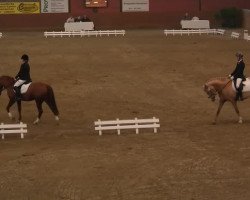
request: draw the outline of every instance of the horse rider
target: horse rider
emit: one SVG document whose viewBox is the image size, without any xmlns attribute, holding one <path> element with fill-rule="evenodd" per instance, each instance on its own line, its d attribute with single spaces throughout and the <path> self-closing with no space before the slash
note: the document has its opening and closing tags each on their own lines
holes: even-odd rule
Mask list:
<svg viewBox="0 0 250 200">
<path fill-rule="evenodd" d="M 243 84 L 242 82 L 246 80 L 244 74 L 245 64 L 243 60 L 243 54 L 241 52 L 237 52 L 236 54 L 237 60 L 237 64 L 235 69 L 232 74 L 229 75 L 229 76 L 234 82 L 235 87 L 237 91 L 236 96 L 236 101 L 239 100 L 243 101 L 242 92 L 243 88 Z"/>
<path fill-rule="evenodd" d="M 20 69 L 18 73 L 15 77 L 16 81 L 14 85 L 14 89 L 17 102 L 21 100 L 21 87 L 23 84 L 27 84 L 33 81 L 31 80 L 30 75 L 30 69 L 29 62 L 28 64 L 29 59 L 28 55 L 24 54 L 21 58 L 21 64 L 22 62 Z"/>
</svg>

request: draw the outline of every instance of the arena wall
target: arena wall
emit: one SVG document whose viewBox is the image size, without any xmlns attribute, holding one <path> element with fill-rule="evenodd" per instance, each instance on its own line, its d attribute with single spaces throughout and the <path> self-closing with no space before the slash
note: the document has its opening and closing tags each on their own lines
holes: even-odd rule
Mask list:
<svg viewBox="0 0 250 200">
<path fill-rule="evenodd" d="M 2 30 L 6 29 L 10 30 L 23 29 L 35 29 L 58 30 L 63 30 L 63 25 L 66 19 L 70 16 L 74 16 L 74 17 L 85 14 L 94 21 L 96 29 L 121 28 L 125 29 L 130 28 L 180 28 L 180 21 L 186 12 L 188 12 L 190 16 L 197 16 L 203 19 L 210 19 L 212 26 L 215 26 L 214 15 L 219 9 L 234 6 L 240 8 L 250 9 L 250 0 L 201 0 L 201 7 L 199 4 L 200 0 L 150 0 L 150 12 L 125 13 L 121 12 L 121 0 L 110 0 L 107 8 L 101 8 L 97 9 L 87 8 L 84 5 L 84 0 L 70 0 L 70 13 L 64 14 L 38 14 L 28 15 L 30 14 L 22 15 L 0 15 L 0 29 Z"/>
</svg>

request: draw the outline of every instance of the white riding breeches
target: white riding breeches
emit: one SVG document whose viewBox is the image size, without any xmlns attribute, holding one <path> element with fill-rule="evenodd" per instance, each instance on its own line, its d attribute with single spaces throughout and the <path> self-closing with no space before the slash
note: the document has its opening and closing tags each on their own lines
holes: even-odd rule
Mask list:
<svg viewBox="0 0 250 200">
<path fill-rule="evenodd" d="M 242 78 L 237 78 L 236 81 L 236 88 L 238 89 L 242 81 Z"/>
<path fill-rule="evenodd" d="M 14 85 L 14 87 L 18 87 L 25 83 L 25 80 L 20 80 L 16 81 L 16 83 Z"/>
</svg>

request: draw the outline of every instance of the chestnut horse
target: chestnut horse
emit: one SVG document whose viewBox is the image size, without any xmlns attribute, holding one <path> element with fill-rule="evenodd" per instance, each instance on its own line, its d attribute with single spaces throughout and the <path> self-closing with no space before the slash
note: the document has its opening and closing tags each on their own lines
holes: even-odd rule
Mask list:
<svg viewBox="0 0 250 200">
<path fill-rule="evenodd" d="M 39 122 L 43 112 L 42 105 L 43 102 L 45 101 L 53 113 L 54 113 L 56 121 L 60 121 L 58 116 L 59 114 L 56 103 L 53 90 L 49 85 L 42 83 L 36 82 L 38 83 L 31 83 L 26 93 L 22 95 L 22 101 L 31 101 L 35 100 L 38 111 L 38 115 L 36 121 L 35 119 L 34 124 L 36 124 Z M 15 82 L 14 78 L 7 76 L 0 76 L 0 96 L 2 92 L 2 91 L 6 89 L 7 90 L 7 94 L 9 98 L 9 102 L 6 108 L 7 111 L 10 118 L 13 119 L 12 115 L 10 111 L 11 106 L 16 102 L 15 94 L 13 88 Z M 19 117 L 19 121 L 23 120 L 22 119 L 21 110 L 21 101 L 17 101 Z"/>
<path fill-rule="evenodd" d="M 218 95 L 219 99 L 219 106 L 214 120 L 214 124 L 216 124 L 219 114 L 225 102 L 229 101 L 230 102 L 231 102 L 237 114 L 239 119 L 238 121 L 239 123 L 243 123 L 243 121 L 238 108 L 236 98 L 236 92 L 232 85 L 232 81 L 230 78 L 222 77 L 220 78 L 215 78 L 211 79 L 205 83 L 204 87 L 204 91 L 207 93 L 208 97 L 209 98 L 213 101 L 215 101 L 216 96 Z M 248 92 L 244 92 L 244 88 L 243 90 L 243 99 L 246 99 L 250 97 L 250 93 Z"/>
</svg>

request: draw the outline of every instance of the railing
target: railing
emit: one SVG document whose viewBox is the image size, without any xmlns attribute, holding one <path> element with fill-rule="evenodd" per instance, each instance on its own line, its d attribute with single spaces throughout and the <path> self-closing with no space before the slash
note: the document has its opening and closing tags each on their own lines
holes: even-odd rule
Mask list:
<svg viewBox="0 0 250 200">
<path fill-rule="evenodd" d="M 240 33 L 234 32 L 231 33 L 231 38 L 238 39 L 239 39 Z"/>
<path fill-rule="evenodd" d="M 27 133 L 27 124 L 19 123 L 21 124 L 5 124 L 1 123 L 0 126 L 0 134 L 2 135 L 2 139 L 6 138 L 5 137 L 5 134 L 20 134 L 22 139 L 24 138 L 24 133 Z"/>
<path fill-rule="evenodd" d="M 225 30 L 223 29 L 217 29 L 217 34 L 224 35 L 225 34 Z"/>
<path fill-rule="evenodd" d="M 55 37 L 62 37 L 67 36 L 69 37 L 74 36 L 72 37 L 77 36 L 83 37 L 86 36 L 101 36 L 105 35 L 108 36 L 113 35 L 117 36 L 118 35 L 122 35 L 124 36 L 126 32 L 125 30 L 104 30 L 100 31 L 65 31 L 55 32 L 56 31 L 49 32 L 44 32 L 44 35 L 46 38 L 50 36 Z"/>
<path fill-rule="evenodd" d="M 215 29 L 196 29 L 184 30 L 180 29 L 182 30 L 164 30 L 164 33 L 166 36 L 171 35 L 185 35 L 200 34 L 200 35 L 203 34 L 217 34 L 217 30 Z"/>
<path fill-rule="evenodd" d="M 154 117 L 151 119 L 139 119 L 135 118 L 134 120 L 119 120 L 119 119 L 111 121 L 102 121 L 99 119 L 98 121 L 94 122 L 95 128 L 96 131 L 100 131 L 99 132 L 100 137 L 102 135 L 102 131 L 107 130 L 117 130 L 117 134 L 119 135 L 121 134 L 121 130 L 128 129 L 135 129 L 137 135 L 138 133 L 139 135 L 139 129 L 142 129 L 149 128 L 154 130 L 154 133 L 157 133 L 157 128 L 159 128 L 160 127 L 159 120 Z"/>
</svg>

